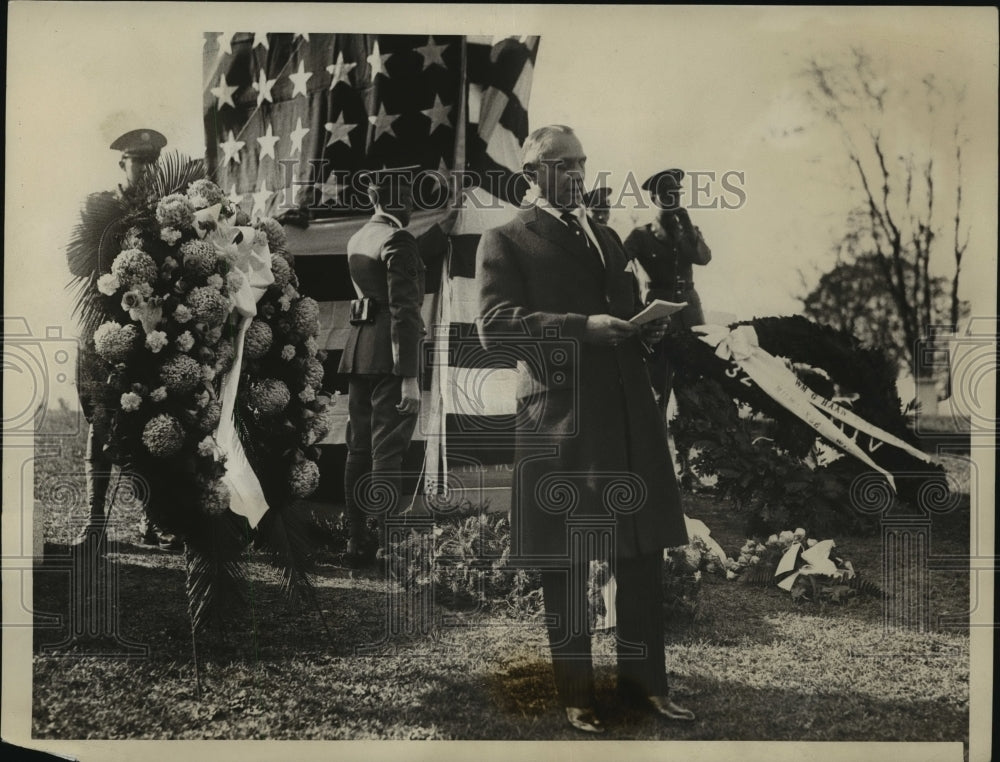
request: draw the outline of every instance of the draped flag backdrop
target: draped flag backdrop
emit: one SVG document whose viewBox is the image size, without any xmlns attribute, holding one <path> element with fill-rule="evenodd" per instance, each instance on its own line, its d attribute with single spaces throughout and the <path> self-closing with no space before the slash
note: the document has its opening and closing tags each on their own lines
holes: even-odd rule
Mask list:
<svg viewBox="0 0 1000 762">
<path fill-rule="evenodd" d="M 249 216 L 274 215 L 285 222 L 302 293 L 318 300 L 321 310 L 320 345 L 328 350 L 324 387 L 331 392 L 346 392 L 346 379 L 335 374 L 346 337 L 348 303 L 354 296 L 346 256 L 346 242 L 371 214 L 358 174 L 366 170 L 417 164 L 429 173 L 415 190 L 423 209 L 415 212 L 411 226 L 428 269 L 423 317 L 428 328 L 421 420 L 405 468 L 424 471 L 425 485 L 435 493 L 445 486 L 504 508 L 511 460 L 514 402 L 513 363 L 490 358 L 481 350 L 474 328 L 478 301 L 475 277 L 475 252 L 481 232 L 509 220 L 526 187 L 518 173 L 520 148 L 528 132 L 528 105 L 539 37 L 501 39 L 451 36 L 281 33 L 207 33 L 204 51 L 203 101 L 207 164 L 214 179 Z M 340 498 L 347 407 L 345 398 L 335 408 L 336 422 L 324 444 L 325 491 Z"/>
</svg>

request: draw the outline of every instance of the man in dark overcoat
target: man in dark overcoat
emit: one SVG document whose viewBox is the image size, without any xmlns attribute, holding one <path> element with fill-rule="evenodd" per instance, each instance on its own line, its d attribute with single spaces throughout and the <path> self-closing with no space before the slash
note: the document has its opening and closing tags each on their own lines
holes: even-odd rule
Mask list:
<svg viewBox="0 0 1000 762">
<path fill-rule="evenodd" d="M 569 128 L 556 125 L 535 130 L 524 143 L 523 168 L 538 198 L 534 205 L 521 210 L 512 222 L 484 233 L 477 252 L 482 343 L 518 357 L 517 461 L 512 490 L 511 557 L 522 564 L 541 567 L 549 638 L 557 690 L 570 724 L 586 732 L 601 732 L 604 728 L 596 713 L 586 588 L 588 561 L 603 550 L 609 550 L 617 582 L 618 692 L 674 719 L 693 719 L 693 714 L 669 700 L 664 648 L 661 574 L 664 548 L 687 543 L 684 518 L 665 436 L 644 364 L 643 344 L 663 337 L 665 321 L 639 328 L 628 320 L 640 310 L 621 241 L 609 227 L 587 220 L 582 203 L 585 156 L 579 140 Z"/>
<path fill-rule="evenodd" d="M 416 426 L 420 400 L 419 369 L 420 343 L 425 331 L 421 314 L 425 287 L 425 270 L 414 236 L 406 229 L 413 209 L 412 184 L 415 166 L 372 172 L 369 193 L 375 212 L 371 218 L 348 242 L 348 260 L 351 276 L 358 298 L 352 302 L 351 325 L 338 371 L 349 376 L 349 420 L 347 434 L 348 455 L 345 466 L 345 498 L 350 526 L 350 541 L 344 561 L 352 566 L 362 566 L 374 560 L 376 549 L 366 544 L 366 519 L 370 516 L 380 519 L 394 512 L 400 499 L 402 463 Z"/>
</svg>

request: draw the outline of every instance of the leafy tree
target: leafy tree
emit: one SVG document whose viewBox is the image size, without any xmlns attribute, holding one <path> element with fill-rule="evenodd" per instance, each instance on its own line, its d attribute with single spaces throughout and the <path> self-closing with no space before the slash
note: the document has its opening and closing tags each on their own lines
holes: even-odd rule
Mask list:
<svg viewBox="0 0 1000 762">
<path fill-rule="evenodd" d="M 855 49 L 847 65 L 810 60 L 806 73 L 811 84 L 809 96 L 820 113 L 838 128 L 844 140 L 848 160 L 858 181 L 860 207 L 848 214 L 844 246 L 852 255 L 835 267 L 812 295 L 816 310 L 829 311 L 841 297 L 847 301 L 834 311 L 839 317 L 823 316 L 825 322 L 841 319 L 858 310 L 874 309 L 866 323 L 888 320 L 889 325 L 871 330 L 871 339 L 891 340 L 899 357 L 923 377 L 929 370 L 915 365 L 918 341 L 933 338 L 933 326 L 956 327 L 964 310 L 958 294 L 961 269 L 968 244 L 968 224 L 962 220 L 962 111 L 964 91 L 955 85 L 939 83 L 932 72 L 920 78 L 915 88 L 877 67 L 865 52 Z M 931 257 L 939 268 L 947 257 L 950 278 L 930 274 Z M 864 313 L 851 316 L 856 324 L 864 318 Z M 870 284 L 852 279 L 871 278 Z"/>
<path fill-rule="evenodd" d="M 821 324 L 847 332 L 858 338 L 866 347 L 882 349 L 893 362 L 901 366 L 912 359 L 905 351 L 907 341 L 902 320 L 877 254 L 869 252 L 839 260 L 829 271 L 821 275 L 817 284 L 801 299 L 805 316 Z M 931 277 L 931 318 L 933 325 L 949 324 L 951 311 L 950 285 L 946 277 Z M 917 277 L 910 262 L 903 262 L 904 282 L 911 288 Z M 969 306 L 962 301 L 959 316 L 963 318 L 967 316 Z"/>
</svg>

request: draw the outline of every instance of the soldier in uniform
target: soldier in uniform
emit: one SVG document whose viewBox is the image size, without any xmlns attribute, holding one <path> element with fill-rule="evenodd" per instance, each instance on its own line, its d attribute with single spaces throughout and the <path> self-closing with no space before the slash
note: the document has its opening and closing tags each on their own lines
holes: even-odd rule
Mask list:
<svg viewBox="0 0 1000 762">
<path fill-rule="evenodd" d="M 648 191 L 659 212 L 654 222 L 635 228 L 624 241 L 625 250 L 632 262 L 644 304 L 659 299 L 675 302 L 687 301 L 688 306 L 671 317 L 670 331 L 688 330 L 705 322 L 701 302 L 693 281 L 693 265 L 707 265 L 711 259 L 711 252 L 698 228 L 692 224 L 688 212 L 680 203 L 681 183 L 685 173 L 680 169 L 668 169 L 650 176 L 641 187 Z M 662 410 L 667 406 L 672 386 L 672 374 L 663 343 L 654 346 L 648 364 L 652 384 Z"/>
<path fill-rule="evenodd" d="M 109 219 L 109 202 L 119 202 L 126 198 L 146 172 L 154 165 L 167 141 L 161 133 L 150 129 L 138 129 L 124 133 L 111 144 L 111 150 L 120 151 L 119 167 L 123 170 L 125 177 L 115 190 L 96 193 L 88 197 L 82 215 L 81 229 L 95 228 L 98 241 L 81 241 L 83 256 L 68 255 L 72 275 L 89 280 L 93 284 L 99 276 L 109 272 L 120 242 L 114 235 L 106 236 L 105 232 L 114 228 L 97 224 L 88 226 L 88 220 Z M 105 503 L 113 465 L 104 452 L 110 422 L 108 414 L 96 405 L 96 398 L 106 380 L 102 364 L 94 352 L 90 323 L 84 327 L 85 339 L 80 349 L 78 391 L 81 407 L 89 425 L 85 461 L 85 472 L 89 510 L 88 521 L 74 543 L 79 549 L 103 553 L 106 547 L 106 518 Z M 143 542 L 167 550 L 179 551 L 182 546 L 177 538 L 163 534 L 144 517 L 140 530 Z"/>
<path fill-rule="evenodd" d="M 591 219 L 600 224 L 607 225 L 610 217 L 610 202 L 611 190 L 606 187 L 600 187 L 583 194 L 583 203 Z"/>
<path fill-rule="evenodd" d="M 351 303 L 351 326 L 338 371 L 349 376 L 349 420 L 347 432 L 348 453 L 345 468 L 345 498 L 350 526 L 350 538 L 344 563 L 354 566 L 368 565 L 375 559 L 375 548 L 366 545 L 366 516 L 387 516 L 395 510 L 400 499 L 402 462 L 415 429 L 420 402 L 419 347 L 425 331 L 421 314 L 425 287 L 424 268 L 414 236 L 406 230 L 413 209 L 412 180 L 416 166 L 372 172 L 368 195 L 374 207 L 374 215 L 348 242 L 349 270 L 358 298 Z"/>
</svg>

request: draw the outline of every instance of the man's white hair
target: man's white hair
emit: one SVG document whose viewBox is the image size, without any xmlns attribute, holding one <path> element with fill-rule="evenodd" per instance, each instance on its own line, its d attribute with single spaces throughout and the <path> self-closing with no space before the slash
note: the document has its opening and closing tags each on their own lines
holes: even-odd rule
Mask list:
<svg viewBox="0 0 1000 762">
<path fill-rule="evenodd" d="M 557 135 L 575 135 L 574 131 L 568 126 L 555 124 L 542 127 L 535 130 L 525 139 L 522 149 L 522 168 L 537 167 L 538 163 L 545 157 L 553 141 Z"/>
</svg>

